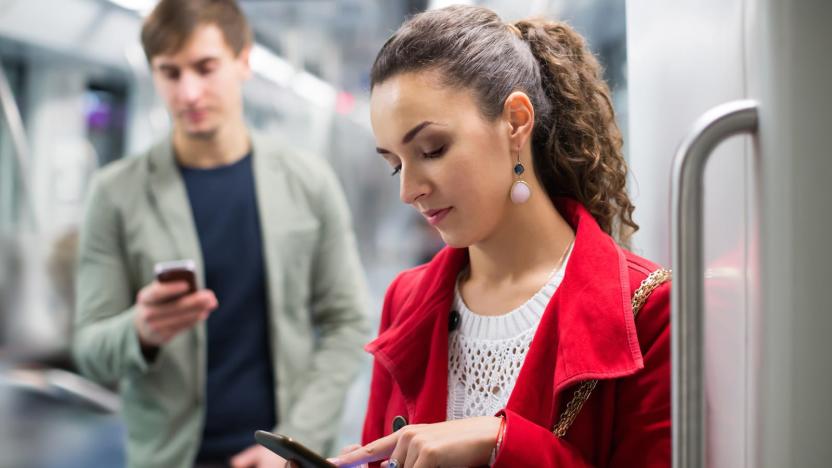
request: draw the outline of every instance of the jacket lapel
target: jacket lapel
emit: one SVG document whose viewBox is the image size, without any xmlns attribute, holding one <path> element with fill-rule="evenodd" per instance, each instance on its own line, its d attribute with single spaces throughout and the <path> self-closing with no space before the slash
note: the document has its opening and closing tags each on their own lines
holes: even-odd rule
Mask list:
<svg viewBox="0 0 832 468">
<path fill-rule="evenodd" d="M 617 378 L 633 374 L 644 366 L 637 339 L 630 301 L 627 267 L 623 253 L 613 239 L 601 230 L 590 213 L 578 203 L 568 199 L 561 199 L 557 204 L 559 210 L 576 232 L 575 242 L 563 280 L 551 300 L 542 318 L 507 406 L 545 427 L 558 418 L 556 412 L 560 406 L 559 395 L 568 387 L 584 380 Z"/>
<path fill-rule="evenodd" d="M 424 423 L 444 421 L 446 417 L 448 352 L 448 317 L 453 299 L 454 284 L 458 273 L 468 260 L 467 249 L 445 248 L 427 265 L 407 301 L 399 306 L 395 313 L 397 322 L 366 347 L 388 371 L 396 381 L 404 396 L 410 416 L 410 423 Z"/>
<path fill-rule="evenodd" d="M 507 406 L 544 426 L 554 420 L 558 394 L 571 385 L 582 380 L 615 378 L 632 374 L 643 366 L 632 315 L 627 268 L 623 253 L 611 237 L 601 230 L 589 212 L 573 199 L 559 199 L 556 206 L 576 232 L 576 239 L 563 281 L 547 307 L 532 343 Z M 413 423 L 438 422 L 446 419 L 448 352 L 447 316 L 451 306 L 456 275 L 468 261 L 467 250 L 446 248 L 429 263 L 415 285 L 409 285 L 413 291 L 404 304 L 394 304 L 397 322 L 366 347 L 390 373 L 404 395 Z"/>
<path fill-rule="evenodd" d="M 287 332 L 293 328 L 281 325 L 281 321 L 286 319 L 286 315 L 277 312 L 282 309 L 286 299 L 285 295 L 292 292 L 285 290 L 285 274 L 286 263 L 284 251 L 293 247 L 279 236 L 292 222 L 292 215 L 296 210 L 291 201 L 297 199 L 291 196 L 287 173 L 269 142 L 257 133 L 251 132 L 252 151 L 255 191 L 261 230 L 261 239 L 267 290 L 270 345 L 276 382 L 281 382 L 293 375 L 288 363 L 292 356 L 287 352 L 279 352 L 276 348 L 283 339 L 279 334 Z M 287 414 L 289 410 L 288 385 L 278 385 L 276 389 L 276 403 L 278 407 L 278 414 Z"/>
<path fill-rule="evenodd" d="M 153 205 L 163 222 L 177 253 L 183 258 L 193 259 L 197 262 L 200 284 L 204 284 L 202 257 L 198 238 L 188 197 L 183 180 L 175 162 L 171 139 L 166 139 L 151 150 L 149 160 L 149 186 L 148 193 Z"/>
<path fill-rule="evenodd" d="M 283 272 L 280 252 L 281 244 L 276 241 L 278 234 L 284 229 L 285 217 L 295 209 L 289 205 L 292 199 L 287 192 L 286 173 L 281 166 L 278 158 L 272 157 L 267 144 L 262 137 L 255 133 L 251 133 L 253 166 L 256 197 L 261 228 L 264 258 L 264 266 L 268 280 L 266 285 L 268 293 L 269 302 L 272 309 L 283 302 L 282 288 L 275 286 L 283 284 Z"/>
<path fill-rule="evenodd" d="M 199 239 L 197 234 L 192 212 L 185 185 L 175 161 L 172 140 L 168 137 L 150 150 L 149 161 L 148 195 L 152 205 L 162 221 L 176 252 L 181 259 L 191 259 L 195 260 L 198 285 L 203 288 L 205 284 L 204 266 Z M 201 397 L 205 384 L 206 357 L 205 352 L 205 323 L 199 323 L 194 329 L 193 338 L 199 351 L 197 355 L 197 394 Z"/>
</svg>

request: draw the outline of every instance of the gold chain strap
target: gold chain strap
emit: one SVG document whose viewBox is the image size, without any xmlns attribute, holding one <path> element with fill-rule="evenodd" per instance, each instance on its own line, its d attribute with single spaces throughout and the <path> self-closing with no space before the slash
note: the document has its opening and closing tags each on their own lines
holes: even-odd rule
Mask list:
<svg viewBox="0 0 832 468">
<path fill-rule="evenodd" d="M 553 433 L 559 438 L 563 438 L 583 406 L 590 396 L 597 384 L 599 380 L 592 380 L 581 383 L 572 398 L 568 403 L 558 422 L 553 429 Z M 632 309 L 635 318 L 652 292 L 659 286 L 672 278 L 672 272 L 667 269 L 658 269 L 644 279 L 634 294 L 632 300 Z"/>
</svg>

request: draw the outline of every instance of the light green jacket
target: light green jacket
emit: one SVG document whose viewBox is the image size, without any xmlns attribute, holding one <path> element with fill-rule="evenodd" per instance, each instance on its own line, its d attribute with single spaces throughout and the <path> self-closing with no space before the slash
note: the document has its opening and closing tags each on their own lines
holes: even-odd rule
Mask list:
<svg viewBox="0 0 832 468">
<path fill-rule="evenodd" d="M 81 372 L 96 381 L 119 383 L 128 435 L 127 453 L 129 467 L 191 467 L 198 449 L 203 426 L 205 389 L 206 335 L 204 323 L 179 335 L 162 347 L 154 362 L 146 362 L 140 350 L 134 323 L 136 293 L 153 280 L 155 262 L 188 258 L 196 260 L 199 284 L 205 285 L 200 246 L 185 187 L 174 159 L 170 138 L 141 155 L 110 164 L 94 176 L 81 233 L 73 353 Z M 271 355 L 276 381 L 277 432 L 290 435 L 320 453 L 328 452 L 338 431 L 346 392 L 363 361 L 362 347 L 369 333 L 366 317 L 366 289 L 347 206 L 333 171 L 322 161 L 290 153 L 284 148 L 255 134 L 252 138 L 254 178 L 261 225 L 269 310 Z"/>
</svg>

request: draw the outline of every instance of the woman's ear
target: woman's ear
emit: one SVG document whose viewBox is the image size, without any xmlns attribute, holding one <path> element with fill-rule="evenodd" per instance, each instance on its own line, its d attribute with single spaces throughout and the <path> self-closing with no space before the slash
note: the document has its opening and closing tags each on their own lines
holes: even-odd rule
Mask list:
<svg viewBox="0 0 832 468">
<path fill-rule="evenodd" d="M 512 148 L 522 148 L 530 138 L 534 124 L 534 109 L 530 100 L 526 94 L 519 91 L 514 91 L 505 100 L 503 112 L 503 117 L 509 125 L 509 135 L 510 143 Z"/>
</svg>

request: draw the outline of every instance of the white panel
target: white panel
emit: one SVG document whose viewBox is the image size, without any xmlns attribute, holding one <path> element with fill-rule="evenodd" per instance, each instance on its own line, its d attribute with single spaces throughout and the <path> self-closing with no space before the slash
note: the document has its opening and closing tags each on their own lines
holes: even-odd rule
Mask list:
<svg viewBox="0 0 832 468">
<path fill-rule="evenodd" d="M 699 116 L 713 106 L 746 97 L 743 46 L 743 0 L 689 0 L 669 2 L 658 0 L 632 0 L 627 3 L 627 21 L 629 81 L 630 163 L 635 183 L 636 220 L 642 227 L 634 242 L 636 251 L 664 264 L 669 264 L 670 252 L 669 195 L 672 160 L 677 146 Z M 705 290 L 706 316 L 705 336 L 706 459 L 709 467 L 748 467 L 746 444 L 750 429 L 747 425 L 747 315 L 746 292 L 748 252 L 747 233 L 749 147 L 743 139 L 735 138 L 719 146 L 712 156 L 705 175 Z"/>
<path fill-rule="evenodd" d="M 738 0 L 727 1 L 713 0 L 701 1 L 689 0 L 669 2 L 658 0 L 629 0 L 627 4 L 628 72 L 630 165 L 635 182 L 634 191 L 637 221 L 645 227 L 634 238 L 636 248 L 645 255 L 664 264 L 670 262 L 669 233 L 669 195 L 672 158 L 677 146 L 698 116 L 715 105 L 744 96 L 742 73 L 741 28 L 741 6 Z"/>
<path fill-rule="evenodd" d="M 32 151 L 33 190 L 38 217 L 45 224 L 40 228 L 47 233 L 61 230 L 76 224 L 81 215 L 83 190 L 86 179 L 95 168 L 97 159 L 87 137 L 84 102 L 84 94 L 86 87 L 86 77 L 83 70 L 68 64 L 54 64 L 44 61 L 31 64 L 28 75 L 26 108 L 31 110 L 25 123 Z"/>
<path fill-rule="evenodd" d="M 140 22 L 136 15 L 122 9 L 110 6 L 107 2 L 94 0 L 0 0 L 0 36 L 7 37 L 20 42 L 34 45 L 70 56 L 103 64 L 111 64 L 123 67 L 127 62 L 123 52 L 129 44 L 138 43 Z"/>
<path fill-rule="evenodd" d="M 826 0 L 760 0 L 754 12 L 749 47 L 751 63 L 749 78 L 752 92 L 761 98 L 760 144 L 762 189 L 761 238 L 763 248 L 761 285 L 763 318 L 762 335 L 765 342 L 757 364 L 761 370 L 757 422 L 762 427 L 755 456 L 760 467 L 828 467 L 832 462 L 832 445 L 829 434 L 832 415 L 832 308 L 828 293 L 832 258 L 830 239 L 832 204 L 832 158 L 829 141 L 832 94 L 828 88 L 832 71 L 832 35 L 828 26 L 832 21 L 832 3 Z"/>
<path fill-rule="evenodd" d="M 71 323 L 71 311 L 70 296 L 61 281 L 66 277 L 66 269 L 71 269 L 72 259 L 64 257 L 66 245 L 71 245 L 75 236 L 74 227 L 81 216 L 84 187 L 89 176 L 96 166 L 96 156 L 86 137 L 86 126 L 84 100 L 86 77 L 82 69 L 67 64 L 39 61 L 31 64 L 25 85 L 27 102 L 23 106 L 29 110 L 26 122 L 31 149 L 32 189 L 40 226 L 36 234 L 29 233 L 17 239 L 22 256 L 19 277 L 20 285 L 15 292 L 18 303 L 14 310 L 26 311 L 12 316 L 9 325 L 9 342 L 18 350 L 28 353 L 58 352 L 67 350 Z"/>
</svg>

